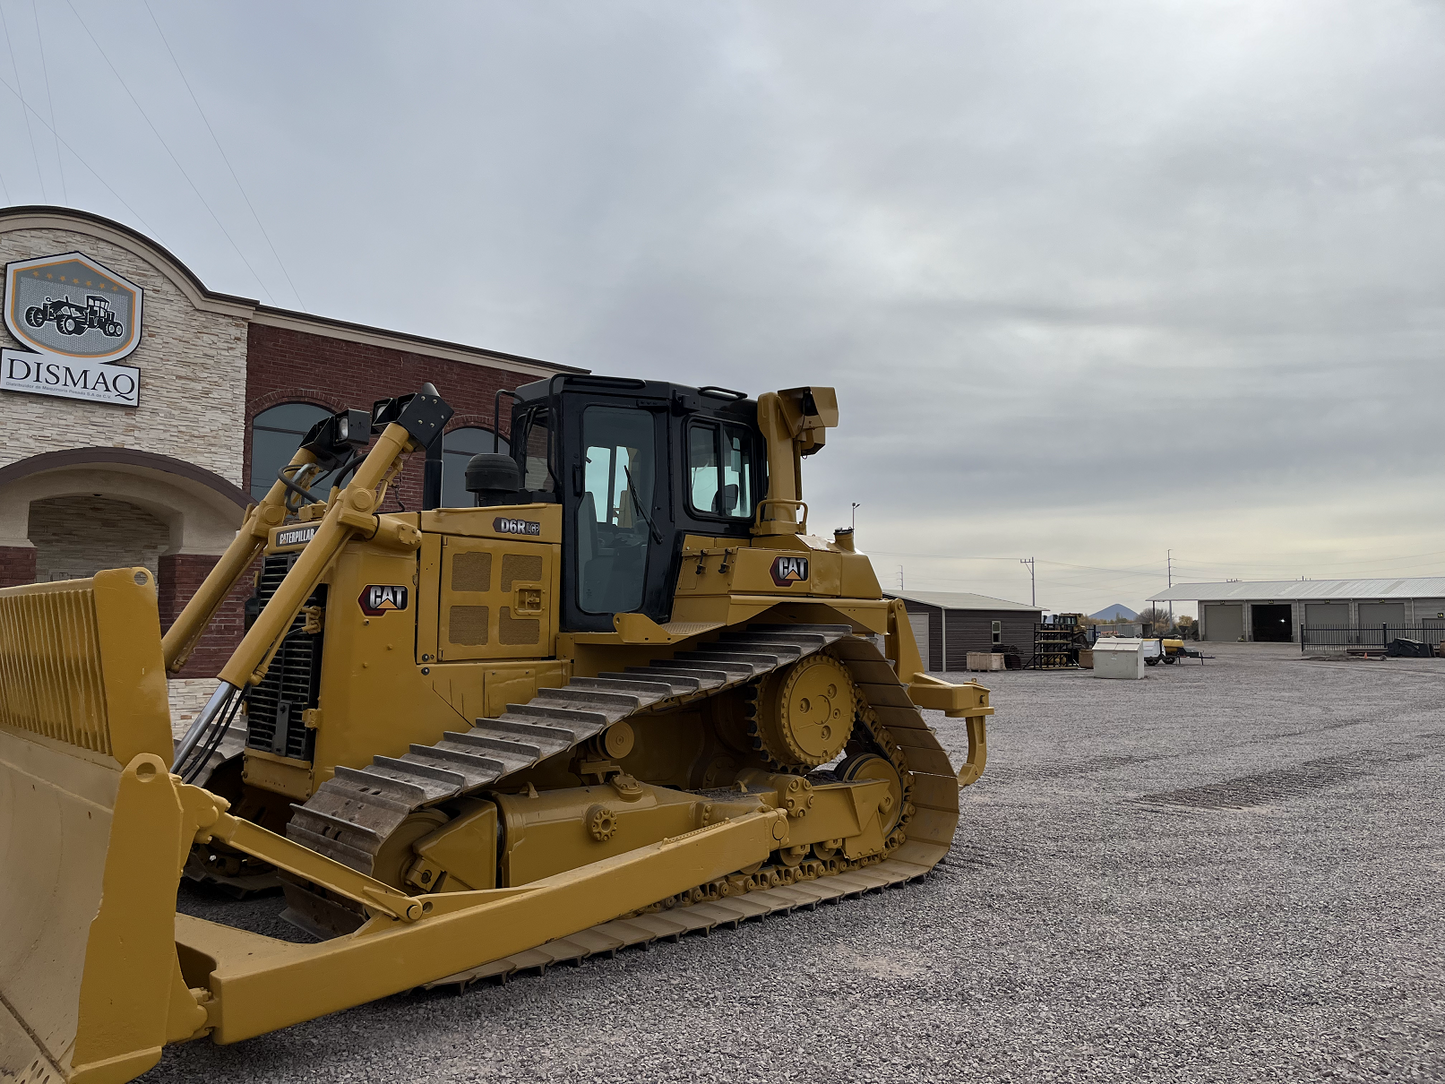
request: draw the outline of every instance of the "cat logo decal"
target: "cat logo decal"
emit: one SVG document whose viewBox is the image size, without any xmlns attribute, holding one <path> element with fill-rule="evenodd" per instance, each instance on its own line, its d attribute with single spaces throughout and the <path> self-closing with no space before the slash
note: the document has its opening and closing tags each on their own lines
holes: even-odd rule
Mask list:
<svg viewBox="0 0 1445 1084">
<path fill-rule="evenodd" d="M 410 593 L 406 586 L 398 585 L 368 585 L 363 590 L 358 599 L 361 610 L 367 617 L 380 617 L 391 611 L 407 609 Z"/>
<path fill-rule="evenodd" d="M 802 556 L 780 555 L 773 562 L 770 569 L 772 578 L 775 584 L 780 587 L 787 587 L 797 583 L 807 581 L 809 573 L 809 565 L 808 558 Z"/>
</svg>

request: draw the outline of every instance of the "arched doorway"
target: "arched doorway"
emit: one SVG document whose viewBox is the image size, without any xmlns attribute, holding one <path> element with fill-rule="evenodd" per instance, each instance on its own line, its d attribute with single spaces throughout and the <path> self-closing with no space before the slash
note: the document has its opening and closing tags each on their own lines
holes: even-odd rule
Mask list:
<svg viewBox="0 0 1445 1084">
<path fill-rule="evenodd" d="M 167 628 L 232 540 L 243 516 L 247 496 L 239 487 L 199 467 L 163 456 L 129 449 L 83 448 L 45 453 L 0 469 L 0 573 L 6 584 L 87 577 L 104 568 L 146 566 L 157 574 L 161 625 Z M 244 585 L 238 585 L 239 594 L 229 601 L 195 653 L 186 676 L 210 676 L 229 654 L 241 632 Z"/>
<path fill-rule="evenodd" d="M 168 523 L 143 507 L 99 493 L 88 495 L 45 497 L 29 502 L 28 538 L 35 550 L 35 578 L 37 582 L 86 578 L 105 568 L 143 566 L 158 574 L 160 556 L 170 548 L 171 529 Z"/>
</svg>

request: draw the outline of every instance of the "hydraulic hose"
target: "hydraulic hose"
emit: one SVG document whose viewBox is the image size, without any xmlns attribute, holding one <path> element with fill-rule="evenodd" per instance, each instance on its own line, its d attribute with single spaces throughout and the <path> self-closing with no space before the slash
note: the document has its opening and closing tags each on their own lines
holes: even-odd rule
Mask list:
<svg viewBox="0 0 1445 1084">
<path fill-rule="evenodd" d="M 195 763 L 188 766 L 187 762 L 205 737 L 208 749 L 213 752 L 216 745 L 211 745 L 211 739 L 215 737 L 215 733 L 208 733 L 213 725 L 219 724 L 215 732 L 223 734 L 234 712 L 230 710 L 232 702 L 240 691 L 238 687 L 228 682 L 222 681 L 185 735 L 176 749 L 173 760 L 173 771 L 188 782 L 198 773 L 199 767 L 209 756 L 209 752 Z"/>
</svg>

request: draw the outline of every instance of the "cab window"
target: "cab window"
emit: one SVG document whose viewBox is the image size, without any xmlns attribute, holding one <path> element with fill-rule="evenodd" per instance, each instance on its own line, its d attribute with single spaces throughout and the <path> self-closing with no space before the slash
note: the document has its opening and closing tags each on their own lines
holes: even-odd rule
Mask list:
<svg viewBox="0 0 1445 1084">
<path fill-rule="evenodd" d="M 549 432 L 546 408 L 539 408 L 529 413 L 526 418 L 524 445 L 525 452 L 523 489 L 538 492 L 556 492 L 556 485 L 549 466 Z"/>
<path fill-rule="evenodd" d="M 583 412 L 584 490 L 576 516 L 578 607 L 588 613 L 635 612 L 642 604 L 656 473 L 655 422 L 652 413 L 634 408 L 591 406 Z"/>
<path fill-rule="evenodd" d="M 704 515 L 751 519 L 754 509 L 752 486 L 752 457 L 750 433 L 741 427 L 707 421 L 692 421 L 688 428 L 688 444 L 689 500 L 693 511 Z"/>
</svg>

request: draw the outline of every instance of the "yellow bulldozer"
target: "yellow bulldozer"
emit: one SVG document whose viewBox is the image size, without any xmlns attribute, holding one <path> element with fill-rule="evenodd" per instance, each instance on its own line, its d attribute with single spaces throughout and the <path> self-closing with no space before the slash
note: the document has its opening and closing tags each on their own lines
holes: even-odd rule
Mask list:
<svg viewBox="0 0 1445 1084">
<path fill-rule="evenodd" d="M 411 988 L 480 973 L 499 961 L 561 945 L 581 956 L 611 928 L 680 930 L 921 878 L 948 852 L 959 816 L 958 792 L 984 770 L 988 691 L 926 675 L 901 602 L 887 600 L 851 533 L 810 534 L 800 468 L 839 420 L 832 388 L 798 388 L 759 396 L 636 379 L 565 374 L 512 392 L 511 449 L 474 456 L 466 471 L 473 507 L 440 507 L 439 471 L 430 470 L 420 510 L 381 512 L 409 454 L 434 451 L 452 410 L 432 387 L 318 422 L 165 637 L 160 635 L 155 578 L 143 567 L 0 590 L 0 1079 L 120 1083 L 155 1065 L 165 1044 L 207 1036 L 227 1044 Z M 173 738 L 166 691 L 235 584 L 258 563 L 245 635 L 185 737 Z M 283 889 L 286 917 L 315 939 L 281 940 L 177 912 L 182 876 L 238 893 Z M 966 763 L 953 766 L 919 709 L 940 709 L 967 729 Z"/>
</svg>

